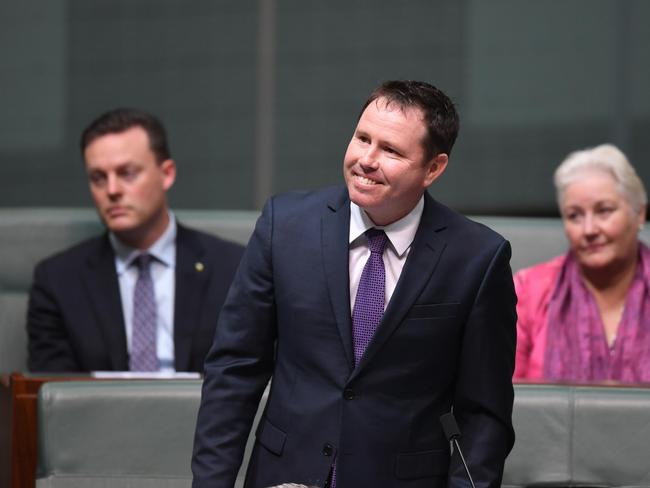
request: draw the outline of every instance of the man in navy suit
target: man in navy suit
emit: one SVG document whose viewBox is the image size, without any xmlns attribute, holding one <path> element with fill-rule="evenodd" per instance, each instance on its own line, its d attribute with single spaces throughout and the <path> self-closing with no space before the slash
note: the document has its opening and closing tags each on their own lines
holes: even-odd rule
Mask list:
<svg viewBox="0 0 650 488">
<path fill-rule="evenodd" d="M 202 371 L 205 357 L 213 338 L 218 316 L 243 251 L 243 247 L 185 227 L 176 221 L 167 204 L 166 194 L 176 179 L 176 166 L 170 155 L 164 126 L 150 114 L 132 109 L 116 109 L 101 115 L 86 128 L 81 139 L 81 148 L 92 197 L 98 213 L 108 232 L 79 244 L 39 263 L 35 270 L 28 308 L 29 364 L 30 371 L 53 371 L 142 370 L 133 360 L 135 349 L 142 347 L 150 356 L 150 371 Z M 149 314 L 145 321 L 149 335 L 138 335 L 138 315 L 145 307 L 136 301 L 134 292 L 138 288 L 139 272 L 134 264 L 142 254 L 148 256 Z"/>
<path fill-rule="evenodd" d="M 429 196 L 426 188 L 444 172 L 458 131 L 458 115 L 447 95 L 424 82 L 391 81 L 376 89 L 364 106 L 344 158 L 343 169 L 346 186 L 277 196 L 267 202 L 248 246 L 221 315 L 213 347 L 208 354 L 192 462 L 194 488 L 232 488 L 260 396 L 271 377 L 270 391 L 247 470 L 246 487 L 261 488 L 289 481 L 313 486 L 422 488 L 469 485 L 457 455 L 452 456 L 438 418 L 453 409 L 463 435 L 461 445 L 477 486 L 499 488 L 504 462 L 515 440 L 511 422 L 516 318 L 509 243 L 493 231 L 454 212 Z M 366 328 L 375 300 L 380 304 L 377 328 L 369 338 Z M 377 235 L 383 240 L 381 249 L 375 246 Z M 382 293 L 373 288 L 380 281 Z"/>
</svg>

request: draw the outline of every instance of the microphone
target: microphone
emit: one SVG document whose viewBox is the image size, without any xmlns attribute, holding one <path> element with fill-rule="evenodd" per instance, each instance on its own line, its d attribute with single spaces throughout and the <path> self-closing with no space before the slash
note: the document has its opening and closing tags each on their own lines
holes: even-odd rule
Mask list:
<svg viewBox="0 0 650 488">
<path fill-rule="evenodd" d="M 453 443 L 457 450 L 468 477 L 471 484 L 472 488 L 476 488 L 468 467 L 467 465 L 460 446 L 457 440 L 462 436 L 454 416 L 452 412 L 441 415 L 440 420 L 444 433 L 448 440 Z"/>
</svg>

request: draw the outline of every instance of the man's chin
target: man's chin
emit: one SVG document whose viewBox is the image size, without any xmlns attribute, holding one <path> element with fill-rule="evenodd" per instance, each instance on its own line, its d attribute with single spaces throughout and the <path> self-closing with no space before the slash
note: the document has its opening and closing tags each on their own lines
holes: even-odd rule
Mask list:
<svg viewBox="0 0 650 488">
<path fill-rule="evenodd" d="M 353 186 L 352 187 L 348 186 L 348 192 L 350 200 L 359 206 L 365 209 L 368 208 L 372 208 L 378 206 L 381 202 L 381 198 L 376 189 L 371 188 L 365 189 L 360 189 Z"/>
<path fill-rule="evenodd" d="M 123 216 L 119 217 L 109 218 L 104 218 L 104 222 L 109 231 L 110 231 L 117 235 L 121 233 L 128 233 L 133 231 L 136 226 L 132 220 Z"/>
</svg>

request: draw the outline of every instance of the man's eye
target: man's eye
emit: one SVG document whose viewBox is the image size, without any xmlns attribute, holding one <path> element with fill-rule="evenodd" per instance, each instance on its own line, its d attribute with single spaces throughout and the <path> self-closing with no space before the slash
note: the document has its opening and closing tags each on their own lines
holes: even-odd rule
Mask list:
<svg viewBox="0 0 650 488">
<path fill-rule="evenodd" d="M 138 168 L 132 167 L 128 167 L 121 170 L 120 169 L 119 176 L 123 179 L 129 181 L 130 181 L 136 178 L 139 173 L 140 172 Z"/>
<path fill-rule="evenodd" d="M 89 181 L 94 185 L 100 185 L 106 182 L 106 177 L 104 174 L 96 172 L 95 172 L 88 174 Z"/>
</svg>

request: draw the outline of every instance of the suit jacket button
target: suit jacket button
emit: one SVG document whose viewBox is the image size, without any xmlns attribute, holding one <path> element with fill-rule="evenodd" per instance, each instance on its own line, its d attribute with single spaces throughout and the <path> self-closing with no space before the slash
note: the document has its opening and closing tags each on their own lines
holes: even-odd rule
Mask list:
<svg viewBox="0 0 650 488">
<path fill-rule="evenodd" d="M 333 453 L 333 447 L 331 444 L 327 443 L 323 445 L 322 454 L 327 457 L 331 457 Z"/>
<path fill-rule="evenodd" d="M 343 396 L 345 400 L 351 400 L 355 398 L 355 395 L 353 390 L 351 389 L 345 389 L 343 393 Z"/>
</svg>

